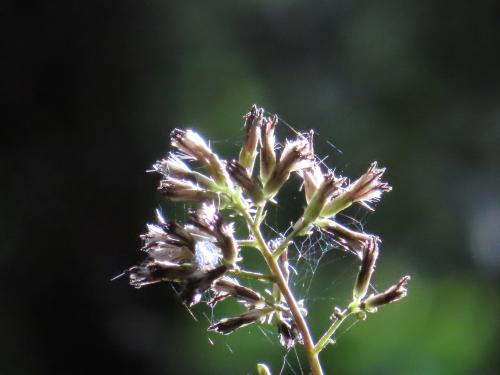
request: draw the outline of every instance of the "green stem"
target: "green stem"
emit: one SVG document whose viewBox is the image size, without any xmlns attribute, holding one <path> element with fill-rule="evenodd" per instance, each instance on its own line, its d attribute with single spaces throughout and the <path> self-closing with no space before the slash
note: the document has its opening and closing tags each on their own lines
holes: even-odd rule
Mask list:
<svg viewBox="0 0 500 375">
<path fill-rule="evenodd" d="M 257 248 L 257 242 L 254 240 L 236 240 L 237 244 L 241 247 L 248 247 Z"/>
<path fill-rule="evenodd" d="M 331 342 L 331 338 L 342 324 L 350 315 L 354 314 L 357 308 L 353 302 L 348 308 L 343 311 L 338 315 L 327 330 L 323 335 L 318 341 L 315 347 L 315 352 L 317 355 Z"/>
<path fill-rule="evenodd" d="M 242 202 L 239 194 L 232 194 L 232 200 L 245 220 L 256 241 L 259 248 L 271 272 L 275 276 L 275 281 L 284 297 L 303 340 L 306 354 L 311 370 L 312 375 L 323 375 L 323 371 L 320 364 L 318 355 L 315 350 L 315 345 L 305 318 L 302 314 L 295 297 L 290 289 L 286 280 L 280 269 L 276 259 L 267 244 L 260 229 L 260 220 L 263 210 L 258 210 L 255 219 L 248 212 Z M 286 248 L 286 244 L 282 251 Z"/>
<path fill-rule="evenodd" d="M 261 226 L 260 225 L 262 219 L 263 211 L 264 213 L 265 201 L 264 203 L 258 206 L 255 216 L 254 221 L 253 219 L 254 224 Z"/>
<path fill-rule="evenodd" d="M 281 271 L 277 262 L 266 243 L 260 231 L 260 228 L 256 226 L 251 226 L 252 230 L 260 246 L 263 255 L 272 273 L 276 278 L 276 283 L 279 287 L 281 292 L 285 299 L 296 324 L 301 334 L 304 344 L 304 348 L 310 365 L 311 371 L 313 375 L 322 375 L 323 373 L 317 353 L 315 351 L 315 346 L 306 321 L 300 310 L 295 298 L 286 281 Z"/>
<path fill-rule="evenodd" d="M 257 280 L 263 282 L 274 282 L 276 278 L 272 275 L 266 275 L 261 273 L 250 271 L 238 269 L 234 269 L 229 271 L 231 274 L 249 279 Z"/>
<path fill-rule="evenodd" d="M 287 236 L 273 254 L 274 259 L 278 259 L 281 254 L 287 249 L 291 241 L 305 228 L 310 224 L 301 219 L 298 220 L 293 229 Z"/>
</svg>

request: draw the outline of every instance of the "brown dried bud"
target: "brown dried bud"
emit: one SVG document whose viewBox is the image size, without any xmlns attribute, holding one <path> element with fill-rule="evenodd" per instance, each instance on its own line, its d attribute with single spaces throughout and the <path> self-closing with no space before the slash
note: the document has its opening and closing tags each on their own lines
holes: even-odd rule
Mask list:
<svg viewBox="0 0 500 375">
<path fill-rule="evenodd" d="M 293 347 L 297 342 L 301 342 L 301 336 L 299 331 L 294 321 L 289 322 L 284 320 L 280 320 L 277 324 L 278 331 L 280 343 L 284 348 L 289 349 Z"/>
<path fill-rule="evenodd" d="M 275 136 L 274 134 L 275 128 L 278 122 L 278 118 L 275 114 L 273 117 L 264 119 L 261 125 L 261 140 L 260 163 L 260 177 L 262 182 L 266 183 L 268 179 L 271 175 L 273 171 L 276 164 L 275 142 Z"/>
<path fill-rule="evenodd" d="M 192 159 L 196 160 L 205 166 L 208 170 L 210 174 L 219 185 L 226 186 L 226 185 L 232 187 L 231 182 L 228 177 L 223 164 L 216 154 L 213 153 L 201 136 L 197 133 L 189 129 L 185 130 L 178 129 L 174 129 L 171 134 L 171 141 L 172 145 Z"/>
<path fill-rule="evenodd" d="M 220 265 L 215 268 L 207 270 L 199 270 L 191 274 L 187 279 L 182 292 L 181 297 L 185 303 L 189 306 L 196 304 L 200 301 L 202 294 L 211 287 L 216 280 L 224 275 L 227 270 L 228 269 L 226 265 Z"/>
<path fill-rule="evenodd" d="M 217 302 L 229 296 L 236 298 L 238 300 L 243 301 L 256 307 L 263 307 L 265 304 L 265 300 L 260 294 L 249 288 L 241 285 L 235 281 L 231 279 L 227 278 L 223 278 L 216 281 L 213 286 L 213 290 L 218 294 L 215 298 L 213 302 Z"/>
<path fill-rule="evenodd" d="M 231 333 L 238 329 L 253 323 L 264 318 L 268 314 L 273 310 L 266 308 L 262 309 L 252 309 L 245 312 L 238 317 L 228 318 L 223 319 L 216 323 L 208 327 L 208 331 L 214 331 L 226 335 Z"/>
<path fill-rule="evenodd" d="M 375 269 L 376 262 L 379 254 L 377 239 L 373 237 L 368 241 L 364 244 L 362 255 L 362 260 L 353 291 L 353 300 L 360 301 L 366 295 L 370 282 L 373 273 Z"/>
<path fill-rule="evenodd" d="M 174 178 L 168 177 L 160 181 L 158 190 L 169 199 L 175 202 L 175 201 L 204 202 L 210 201 L 211 202 L 217 202 L 223 200 L 224 198 L 216 193 L 207 190 L 186 180 L 182 180 Z"/>
<path fill-rule="evenodd" d="M 362 250 L 365 244 L 368 240 L 369 242 L 372 237 L 376 237 L 376 241 L 380 241 L 376 236 L 352 230 L 332 220 L 326 220 L 317 223 L 320 228 L 329 234 L 332 235 L 334 240 L 342 247 L 346 250 L 353 252 L 361 259 L 362 257 Z"/>
<path fill-rule="evenodd" d="M 372 294 L 361 303 L 360 308 L 369 312 L 375 312 L 377 308 L 383 305 L 391 303 L 399 300 L 403 298 L 407 295 L 407 291 L 406 287 L 409 280 L 410 280 L 410 276 L 403 276 L 396 285 L 391 286 L 390 288 L 383 292 L 378 294 Z"/>
<path fill-rule="evenodd" d="M 247 171 L 251 176 L 257 154 L 257 148 L 260 138 L 260 129 L 263 118 L 264 108 L 258 108 L 255 104 L 251 108 L 250 112 L 245 115 L 245 137 L 243 145 L 239 155 L 239 162 Z"/>
<path fill-rule="evenodd" d="M 158 210 L 157 215 L 158 224 L 147 224 L 148 232 L 140 236 L 144 243 L 142 249 L 146 252 L 154 259 L 162 262 L 166 261 L 169 262 L 180 263 L 191 262 L 195 252 L 195 241 L 191 234 L 178 224 L 174 222 L 166 222 Z"/>
<path fill-rule="evenodd" d="M 311 167 L 314 157 L 312 150 L 312 144 L 310 138 L 301 137 L 292 142 L 287 142 L 281 154 L 279 162 L 277 163 L 271 176 L 264 187 L 264 192 L 266 196 L 273 197 L 287 180 L 292 172 Z"/>
<path fill-rule="evenodd" d="M 152 258 L 148 258 L 139 265 L 131 267 L 123 273 L 129 276 L 130 284 L 136 288 L 140 288 L 147 285 L 158 283 L 164 281 L 172 281 L 177 282 L 185 280 L 193 271 L 193 267 L 188 264 L 182 265 L 166 261 L 158 261 Z"/>
<path fill-rule="evenodd" d="M 388 184 L 380 180 L 386 168 L 377 168 L 377 162 L 373 162 L 366 172 L 357 180 L 346 188 L 346 190 L 326 205 L 321 214 L 324 217 L 332 216 L 348 207 L 355 202 L 359 202 L 371 210 L 373 210 L 369 205 L 369 203 L 378 201 L 383 193 L 391 191 L 392 189 Z"/>
<path fill-rule="evenodd" d="M 252 200 L 254 204 L 258 204 L 264 200 L 264 196 L 261 188 L 256 181 L 251 178 L 245 168 L 235 160 L 232 160 L 227 163 L 227 170 L 232 179 L 239 185 Z"/>
</svg>

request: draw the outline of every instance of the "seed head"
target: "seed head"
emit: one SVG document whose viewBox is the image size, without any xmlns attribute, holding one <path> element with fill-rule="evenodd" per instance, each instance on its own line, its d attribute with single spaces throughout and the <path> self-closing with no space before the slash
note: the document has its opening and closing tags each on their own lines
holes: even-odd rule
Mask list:
<svg viewBox="0 0 500 375">
<path fill-rule="evenodd" d="M 377 168 L 377 162 L 373 162 L 365 173 L 357 180 L 346 188 L 345 191 L 338 196 L 325 206 L 322 212 L 322 216 L 327 217 L 332 216 L 348 207 L 355 202 L 359 202 L 370 210 L 374 210 L 368 204 L 379 200 L 383 192 L 388 192 L 393 189 L 386 183 L 381 181 L 381 178 L 385 171 L 385 168 Z"/>
<path fill-rule="evenodd" d="M 368 312 L 375 312 L 378 307 L 397 301 L 405 297 L 407 293 L 406 287 L 409 280 L 410 280 L 410 276 L 405 276 L 400 279 L 398 283 L 392 286 L 384 292 L 377 294 L 372 294 L 361 303 L 360 307 Z"/>
</svg>

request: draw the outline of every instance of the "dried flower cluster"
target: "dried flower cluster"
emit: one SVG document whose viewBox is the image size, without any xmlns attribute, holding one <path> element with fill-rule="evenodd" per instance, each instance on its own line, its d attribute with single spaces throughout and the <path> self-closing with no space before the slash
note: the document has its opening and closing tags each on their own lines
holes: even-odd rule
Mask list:
<svg viewBox="0 0 500 375">
<path fill-rule="evenodd" d="M 335 220 L 336 215 L 354 203 L 358 203 L 373 211 L 371 205 L 392 188 L 381 179 L 386 169 L 379 168 L 375 161 L 354 183 L 321 165 L 313 150 L 313 131 L 286 142 L 279 153 L 275 136 L 278 119 L 277 115 L 266 117 L 263 109 L 254 105 L 245 116 L 245 133 L 243 145 L 237 159 L 223 160 L 213 151 L 201 136 L 192 130 L 175 129 L 171 135 L 171 144 L 174 149 L 167 158 L 154 163 L 153 170 L 162 176 L 158 189 L 170 201 L 190 202 L 189 221 L 183 224 L 166 220 L 157 211 L 157 224 L 148 224 L 148 232 L 141 236 L 146 257 L 141 263 L 125 271 L 132 285 L 138 288 L 163 281 L 181 285 L 181 298 L 190 307 L 202 301 L 212 306 L 230 297 L 243 305 L 245 310 L 238 316 L 225 318 L 211 325 L 208 330 L 226 334 L 253 323 L 271 324 L 275 326 L 281 343 L 286 349 L 303 342 L 313 375 L 321 374 L 322 370 L 318 357 L 319 352 L 332 342 L 331 338 L 342 322 L 351 315 L 363 319 L 379 307 L 401 299 L 406 295 L 408 275 L 384 292 L 367 296 L 379 253 L 380 240 L 377 236 L 353 230 L 342 225 Z M 288 246 L 298 237 L 308 235 L 313 231 L 322 231 L 343 248 L 357 255 L 360 261 L 359 271 L 353 288 L 353 301 L 343 310 L 337 307 L 333 308 L 332 323 L 319 340 L 314 342 L 305 319 L 306 310 L 295 297 L 289 286 Z M 305 197 L 305 209 L 286 237 L 270 240 L 265 240 L 260 229 L 266 214 L 266 204 L 276 202 L 280 189 L 294 172 L 302 178 Z M 269 268 L 263 273 L 245 270 L 241 247 L 253 247 L 259 249 Z M 245 278 L 252 278 L 272 285 L 272 292 L 267 295 L 242 284 Z M 236 239 L 234 227 L 240 222 L 249 230 L 246 238 Z M 259 365 L 259 372 L 271 373 L 264 365 Z"/>
</svg>

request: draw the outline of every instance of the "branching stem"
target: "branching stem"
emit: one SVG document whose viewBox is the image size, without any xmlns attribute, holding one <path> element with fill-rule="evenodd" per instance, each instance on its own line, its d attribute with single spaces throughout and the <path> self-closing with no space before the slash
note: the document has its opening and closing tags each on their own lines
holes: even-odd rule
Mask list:
<svg viewBox="0 0 500 375">
<path fill-rule="evenodd" d="M 312 375 L 323 375 L 323 371 L 319 359 L 318 354 L 315 349 L 315 345 L 307 323 L 293 294 L 277 262 L 277 259 L 267 244 L 263 236 L 260 228 L 261 218 L 263 212 L 263 208 L 258 210 L 254 218 L 249 214 L 244 205 L 239 194 L 232 194 L 233 201 L 248 225 L 249 229 L 254 237 L 261 252 L 271 272 L 275 276 L 275 281 L 285 299 L 299 331 L 300 331 L 304 344 L 304 347 L 311 370 Z M 291 236 L 294 231 L 287 237 L 289 239 L 285 246 L 281 245 L 280 248 L 284 246 L 282 251 L 286 248 L 295 235 Z"/>
<path fill-rule="evenodd" d="M 237 240 L 237 244 L 241 247 L 245 247 L 258 248 L 257 246 L 257 242 L 255 240 L 251 239 L 247 240 Z"/>
<path fill-rule="evenodd" d="M 318 341 L 315 347 L 315 353 L 318 355 L 326 346 L 332 342 L 331 338 L 342 324 L 347 318 L 355 313 L 358 309 L 357 303 L 353 302 L 343 311 L 335 316 L 333 322 L 327 330 L 323 335 Z"/>
<path fill-rule="evenodd" d="M 263 282 L 274 282 L 276 278 L 272 275 L 268 275 L 256 272 L 239 269 L 234 269 L 229 271 L 232 274 L 236 276 L 243 277 L 249 279 L 257 280 Z"/>
<path fill-rule="evenodd" d="M 287 236 L 273 254 L 273 257 L 276 259 L 287 249 L 289 245 L 295 237 L 309 225 L 309 224 L 304 221 L 299 220 L 294 226 L 293 229 Z"/>
</svg>

